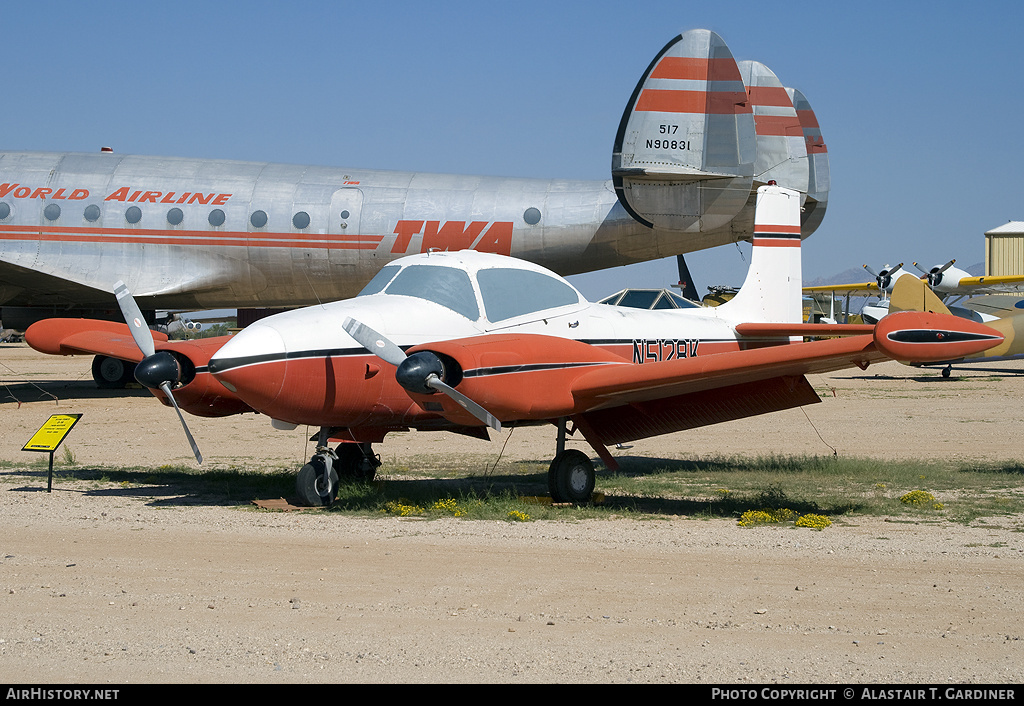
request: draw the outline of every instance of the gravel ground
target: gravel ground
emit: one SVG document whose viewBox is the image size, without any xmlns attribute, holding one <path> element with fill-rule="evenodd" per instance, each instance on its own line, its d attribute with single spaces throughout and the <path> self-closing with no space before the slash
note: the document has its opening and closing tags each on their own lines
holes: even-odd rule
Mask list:
<svg viewBox="0 0 1024 706">
<path fill-rule="evenodd" d="M 41 357 L 24 346 L 2 345 L 0 357 L 0 682 L 31 683 L 399 682 L 1020 683 L 1024 638 L 1024 518 L 1004 518 L 971 526 L 853 517 L 820 532 L 775 526 L 742 528 L 733 521 L 680 517 L 519 523 L 350 517 L 256 511 L 177 494 L 166 483 L 128 487 L 93 481 L 60 482 L 47 495 L 44 469 L 29 477 L 11 467 L 34 459 L 20 448 L 51 413 L 85 414 L 66 442 L 79 463 L 144 465 L 187 464 L 191 456 L 175 416 L 143 391 L 104 395 L 92 388 L 88 359 Z M 1020 459 L 1016 414 L 1024 391 L 1024 365 L 999 364 L 1000 373 L 975 369 L 947 382 L 895 363 L 810 378 L 825 400 L 820 405 L 635 443 L 626 455 L 685 459 L 696 455 L 837 453 L 894 459 L 938 457 L 993 460 Z M 309 450 L 301 432 L 275 432 L 261 416 L 188 421 L 210 465 L 299 466 Z M 427 454 L 464 455 L 469 464 L 496 457 L 501 446 L 439 434 L 396 434 L 378 449 L 387 464 L 410 463 Z M 546 459 L 554 449 L 551 429 L 516 430 L 504 451 L 504 458 Z"/>
</svg>

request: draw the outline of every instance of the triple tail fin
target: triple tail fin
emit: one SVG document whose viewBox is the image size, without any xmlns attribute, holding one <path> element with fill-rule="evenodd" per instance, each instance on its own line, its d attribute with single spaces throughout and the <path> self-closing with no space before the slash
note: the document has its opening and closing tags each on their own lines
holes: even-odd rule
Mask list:
<svg viewBox="0 0 1024 706">
<path fill-rule="evenodd" d="M 674 38 L 651 63 L 635 89 L 623 115 L 613 147 L 612 174 L 617 196 L 627 212 L 644 225 L 680 232 L 701 232 L 727 225 L 746 204 L 751 190 L 757 149 L 754 120 L 738 65 L 723 38 L 708 30 L 690 30 Z"/>
<path fill-rule="evenodd" d="M 774 185 L 766 185 L 757 189 L 753 244 L 750 267 L 741 289 L 733 299 L 717 307 L 717 311 L 722 317 L 745 322 L 778 323 L 800 323 L 802 319 L 802 279 L 800 209 L 801 193 Z"/>
</svg>

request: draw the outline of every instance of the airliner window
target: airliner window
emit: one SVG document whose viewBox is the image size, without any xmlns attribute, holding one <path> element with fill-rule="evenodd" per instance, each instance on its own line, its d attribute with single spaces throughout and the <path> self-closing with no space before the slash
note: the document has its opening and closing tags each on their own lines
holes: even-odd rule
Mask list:
<svg viewBox="0 0 1024 706">
<path fill-rule="evenodd" d="M 579 296 L 570 286 L 563 281 L 543 273 L 520 269 L 495 268 L 480 270 L 477 275 L 487 317 L 490 321 L 496 322 L 537 311 L 579 303 Z"/>
<path fill-rule="evenodd" d="M 93 204 L 88 206 L 84 209 L 84 218 L 90 222 L 94 222 L 98 220 L 101 214 L 100 208 L 97 205 Z"/>
<path fill-rule="evenodd" d="M 0 220 L 4 220 L 8 218 L 11 213 L 10 205 L 4 202 L 0 202 Z"/>
<path fill-rule="evenodd" d="M 208 216 L 208 221 L 211 226 L 218 227 L 224 224 L 226 217 L 224 211 L 220 209 L 213 209 Z"/>
<path fill-rule="evenodd" d="M 398 265 L 388 265 L 381 269 L 359 293 L 357 296 L 370 295 L 380 293 L 391 280 L 400 268 Z"/>
<path fill-rule="evenodd" d="M 471 281 L 467 273 L 460 269 L 439 266 L 421 265 L 411 265 L 404 268 L 387 288 L 386 293 L 411 296 L 431 301 L 446 307 L 474 321 L 479 318 L 479 310 L 475 297 Z"/>
<path fill-rule="evenodd" d="M 59 205 L 51 203 L 46 206 L 44 210 L 44 215 L 46 219 L 52 221 L 57 220 L 60 216 L 61 210 Z"/>
<path fill-rule="evenodd" d="M 142 212 L 140 208 L 133 206 L 126 210 L 125 217 L 128 223 L 136 224 L 141 220 L 142 216 Z"/>
</svg>

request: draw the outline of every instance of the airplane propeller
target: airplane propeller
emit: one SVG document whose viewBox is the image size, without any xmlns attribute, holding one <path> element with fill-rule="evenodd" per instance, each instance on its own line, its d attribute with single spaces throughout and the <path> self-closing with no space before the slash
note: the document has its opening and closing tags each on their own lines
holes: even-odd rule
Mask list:
<svg viewBox="0 0 1024 706">
<path fill-rule="evenodd" d="M 863 266 L 866 271 L 874 277 L 880 290 L 885 291 L 892 283 L 893 275 L 902 268 L 903 262 L 894 267 L 887 266 L 878 273 L 874 272 L 867 264 Z"/>
<path fill-rule="evenodd" d="M 343 329 L 364 348 L 386 362 L 397 367 L 396 378 L 400 385 L 408 391 L 420 394 L 429 394 L 440 392 L 448 396 L 485 424 L 497 431 L 502 430 L 500 421 L 471 399 L 444 382 L 445 366 L 440 357 L 430 351 L 422 351 L 408 355 L 396 344 L 366 325 L 347 317 L 343 323 Z"/>
<path fill-rule="evenodd" d="M 176 358 L 166 351 L 156 352 L 153 340 L 140 308 L 123 281 L 118 281 L 114 286 L 114 292 L 123 315 L 137 346 L 144 356 L 143 360 L 136 366 L 135 376 L 139 383 L 151 389 L 160 389 L 172 403 L 198 463 L 202 464 L 202 456 L 196 443 L 172 394 L 172 386 L 179 382 L 181 375 L 181 367 Z"/>
<path fill-rule="evenodd" d="M 917 262 L 913 263 L 914 267 L 927 276 L 929 286 L 934 287 L 938 286 L 942 281 L 944 272 L 951 267 L 957 261 L 954 259 L 942 266 L 937 266 L 928 271 L 926 271 L 919 266 Z"/>
</svg>

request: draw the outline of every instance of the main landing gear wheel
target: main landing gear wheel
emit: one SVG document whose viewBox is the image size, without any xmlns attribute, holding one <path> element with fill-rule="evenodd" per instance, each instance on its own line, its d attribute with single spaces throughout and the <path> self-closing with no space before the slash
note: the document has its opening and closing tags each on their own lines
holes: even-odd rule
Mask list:
<svg viewBox="0 0 1024 706">
<path fill-rule="evenodd" d="M 92 376 L 100 389 L 121 389 L 134 380 L 135 365 L 120 359 L 101 355 L 96 355 L 92 364 Z"/>
<path fill-rule="evenodd" d="M 296 483 L 296 490 L 300 500 L 309 507 L 320 507 L 327 506 L 333 503 L 337 496 L 338 488 L 338 476 L 335 470 L 331 469 L 329 477 L 326 473 L 326 464 L 320 456 L 314 456 L 309 463 L 305 464 L 299 471 Z"/>
<path fill-rule="evenodd" d="M 595 473 L 593 465 L 588 457 L 580 451 L 573 449 L 569 449 L 558 454 L 552 462 L 549 469 L 548 479 L 550 493 L 554 502 L 564 503 L 585 504 L 591 501 L 595 485 Z"/>
<path fill-rule="evenodd" d="M 381 466 L 381 461 L 372 451 L 370 444 L 348 443 L 341 443 L 336 450 L 337 460 L 335 464 L 341 477 L 364 482 L 370 482 L 374 479 L 377 467 Z"/>
</svg>

